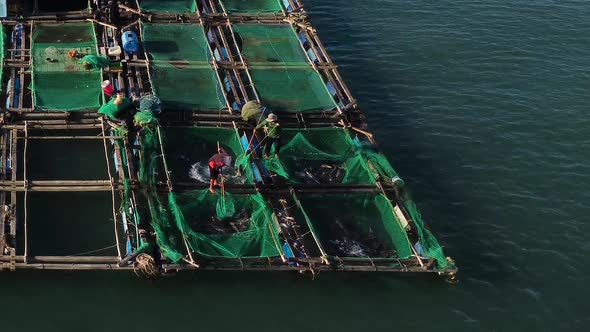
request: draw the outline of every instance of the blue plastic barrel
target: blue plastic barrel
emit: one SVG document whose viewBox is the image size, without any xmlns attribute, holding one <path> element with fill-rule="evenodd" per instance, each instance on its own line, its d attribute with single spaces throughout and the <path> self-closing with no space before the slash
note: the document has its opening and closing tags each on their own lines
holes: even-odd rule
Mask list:
<svg viewBox="0 0 590 332">
<path fill-rule="evenodd" d="M 135 32 L 133 31 L 126 31 L 122 33 L 122 43 L 124 51 L 130 55 L 135 54 L 139 52 L 139 43 L 138 38 Z"/>
<path fill-rule="evenodd" d="M 232 105 L 232 107 L 233 111 L 238 112 L 241 110 L 240 104 L 236 101 L 234 101 Z"/>
<path fill-rule="evenodd" d="M 306 49 L 310 47 L 309 42 L 305 34 L 306 33 L 302 31 L 298 33 L 298 37 L 300 41 Z"/>
<path fill-rule="evenodd" d="M 287 0 L 283 0 L 282 2 L 287 12 L 292 12 L 293 10 L 293 9 L 289 1 Z"/>
<path fill-rule="evenodd" d="M 228 92 L 232 90 L 232 86 L 231 84 L 232 82 L 234 86 L 238 87 L 239 85 L 237 80 L 234 74 L 230 74 L 224 78 L 224 83 L 226 91 Z M 228 77 L 231 77 L 231 81 L 230 83 L 230 78 Z"/>
<path fill-rule="evenodd" d="M 211 29 L 210 28 L 207 32 L 207 36 L 209 43 L 213 43 L 214 42 L 213 33 Z"/>
<path fill-rule="evenodd" d="M 308 49 L 307 53 L 312 62 L 318 64 L 319 62 L 318 58 L 317 58 L 315 53 L 312 48 Z"/>
</svg>

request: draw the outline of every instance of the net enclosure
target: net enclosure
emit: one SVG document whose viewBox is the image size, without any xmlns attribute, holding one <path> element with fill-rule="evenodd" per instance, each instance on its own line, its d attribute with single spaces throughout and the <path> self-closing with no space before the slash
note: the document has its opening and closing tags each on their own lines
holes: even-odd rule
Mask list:
<svg viewBox="0 0 590 332">
<path fill-rule="evenodd" d="M 156 186 L 162 156 L 158 138 L 166 135 L 157 129 L 145 128 L 140 143 L 142 156 L 140 164 L 140 185 L 145 188 L 145 197 L 149 206 L 149 221 L 157 235 L 157 240 L 163 254 L 174 262 L 180 261 L 187 253 L 186 245 L 195 254 L 210 257 L 270 257 L 279 255 L 280 250 L 276 243 L 278 232 L 272 221 L 272 212 L 260 194 L 246 195 L 239 195 L 219 190 L 215 195 L 206 189 L 186 192 L 178 194 L 171 192 L 165 198 L 157 193 Z M 217 141 L 225 149 L 232 151 L 241 151 L 236 133 L 231 129 L 208 128 L 180 131 L 174 130 L 175 138 L 193 139 L 195 143 L 199 140 L 207 140 L 206 146 L 217 148 Z M 167 147 L 176 139 L 162 138 Z"/>
<path fill-rule="evenodd" d="M 172 13 L 195 13 L 197 8 L 195 0 L 138 0 L 141 9 L 147 11 L 151 12 Z"/>
<path fill-rule="evenodd" d="M 99 69 L 85 69 L 77 57 L 73 58 L 67 54 L 73 50 L 77 51 L 79 57 L 86 55 L 96 55 L 97 40 L 92 23 L 71 23 L 53 24 L 44 23 L 35 24 L 32 39 L 32 56 L 33 60 L 32 73 L 32 83 L 33 99 L 35 107 L 42 110 L 77 111 L 99 108 L 100 102 L 102 73 Z"/>
<path fill-rule="evenodd" d="M 396 218 L 392 207 L 387 198 L 380 194 L 348 194 L 344 195 L 325 194 L 321 195 L 310 195 L 300 198 L 302 205 L 313 225 L 317 236 L 325 248 L 328 254 L 341 257 L 384 257 L 408 258 L 412 256 L 411 244 L 402 226 Z M 333 209 L 336 205 L 339 209 Z"/>
<path fill-rule="evenodd" d="M 248 63 L 253 82 L 264 104 L 274 112 L 308 112 L 329 111 L 335 109 L 336 105 L 326 86 L 321 75 L 312 68 L 304 52 L 297 36 L 292 26 L 280 24 L 235 24 L 236 39 Z"/>
<path fill-rule="evenodd" d="M 316 71 L 311 68 L 293 67 L 288 66 L 270 67 L 262 67 L 252 66 L 250 70 L 254 84 L 262 99 L 263 103 L 273 111 L 278 113 L 285 112 L 295 113 L 304 112 L 316 112 L 329 111 L 335 109 L 336 105 L 329 93 L 321 77 Z"/>
<path fill-rule="evenodd" d="M 165 148 L 174 151 L 164 153 L 172 168 L 185 172 L 194 161 L 184 154 L 193 154 L 196 159 L 205 160 L 218 145 L 233 155 L 243 153 L 237 134 L 233 129 L 219 128 L 188 128 L 157 132 L 161 129 L 145 128 L 141 141 L 140 184 L 146 189 L 144 193 L 149 207 L 149 220 L 157 235 L 157 240 L 163 254 L 175 263 L 186 257 L 189 251 L 202 257 L 271 257 L 281 255 L 279 232 L 273 217 L 273 212 L 260 194 L 234 194 L 220 190 L 213 194 L 206 189 L 178 193 L 170 192 L 166 197 L 157 193 L 156 184 L 163 170 L 161 166 L 163 155 L 158 141 L 161 136 Z M 300 208 L 303 218 L 329 255 L 339 257 L 382 258 L 396 258 L 405 259 L 417 255 L 425 259 L 435 259 L 440 269 L 449 266 L 442 249 L 423 221 L 412 199 L 404 192 L 402 199 L 404 207 L 413 223 L 409 222 L 399 207 L 383 194 L 315 194 L 302 197 Z M 306 137 L 300 132 L 289 133 L 296 147 L 314 156 L 318 155 L 325 159 L 340 153 L 370 160 L 363 152 L 346 131 L 339 129 L 319 129 Z M 181 140 L 195 142 L 196 147 L 186 148 L 179 144 Z M 314 136 L 325 140 L 317 140 L 317 147 L 307 144 Z M 180 150 L 173 150 L 177 143 Z"/>
<path fill-rule="evenodd" d="M 334 183 L 357 184 L 374 184 L 378 173 L 368 164 L 368 160 L 348 132 L 344 129 L 332 128 L 317 128 L 305 130 L 284 129 L 280 140 L 287 143 L 280 149 L 279 158 L 273 157 L 265 161 L 265 166 L 272 172 L 285 178 L 291 184 L 301 183 L 319 184 Z"/>
<path fill-rule="evenodd" d="M 177 225 L 183 235 L 186 239 L 191 250 L 201 256 L 237 258 L 246 257 L 272 257 L 281 255 L 278 245 L 278 231 L 272 219 L 272 210 L 268 207 L 260 194 L 246 195 L 231 194 L 227 192 L 214 195 L 207 190 L 200 190 L 170 196 L 169 203 Z"/>
<path fill-rule="evenodd" d="M 201 25 L 185 24 L 160 24 L 142 23 L 142 38 L 146 52 L 150 58 L 152 88 L 154 92 L 168 109 L 183 110 L 219 110 L 225 106 L 224 96 L 220 86 L 217 74 L 210 64 L 210 53 L 204 31 Z"/>
<path fill-rule="evenodd" d="M 313 226 L 312 230 L 320 240 L 329 255 L 341 257 L 380 258 L 395 258 L 406 259 L 416 255 L 425 260 L 434 259 L 438 268 L 445 269 L 449 264 L 439 243 L 426 226 L 410 196 L 405 192 L 403 199 L 404 209 L 408 210 L 412 225 L 404 215 L 399 206 L 393 203 L 383 194 L 366 194 L 347 194 L 343 195 L 329 194 L 307 195 L 301 198 L 302 209 Z M 338 209 L 333 208 L 338 205 Z"/>
<path fill-rule="evenodd" d="M 275 63 L 282 64 L 298 64 L 308 66 L 308 60 L 304 52 L 300 42 L 293 27 L 287 24 L 234 24 L 233 28 L 236 34 L 237 41 L 241 48 L 242 53 L 245 57 L 250 65 Z"/>
<path fill-rule="evenodd" d="M 221 0 L 223 6 L 227 12 L 232 13 L 277 13 L 282 11 L 282 7 L 279 0 Z"/>
<path fill-rule="evenodd" d="M 199 127 L 197 128 L 178 128 L 161 130 L 164 137 L 164 147 L 169 168 L 173 180 L 179 182 L 195 181 L 205 183 L 209 183 L 209 176 L 208 159 L 217 152 L 219 146 L 229 155 L 229 162 L 223 171 L 225 183 L 234 184 L 253 183 L 252 171 L 239 139 L 238 134 L 235 129 L 231 128 Z"/>
</svg>

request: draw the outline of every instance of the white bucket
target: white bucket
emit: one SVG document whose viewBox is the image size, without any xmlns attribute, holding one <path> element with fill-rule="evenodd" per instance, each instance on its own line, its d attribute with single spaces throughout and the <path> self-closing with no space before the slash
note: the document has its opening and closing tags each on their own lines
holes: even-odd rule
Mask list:
<svg viewBox="0 0 590 332">
<path fill-rule="evenodd" d="M 122 50 L 120 46 L 113 46 L 115 47 L 110 47 L 108 50 L 108 55 L 111 56 L 119 56 L 122 52 Z"/>
</svg>

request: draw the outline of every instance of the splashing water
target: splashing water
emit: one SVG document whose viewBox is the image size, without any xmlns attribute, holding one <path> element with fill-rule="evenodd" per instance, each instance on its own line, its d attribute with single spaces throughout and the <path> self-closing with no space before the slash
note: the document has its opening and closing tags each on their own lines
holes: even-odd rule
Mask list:
<svg viewBox="0 0 590 332">
<path fill-rule="evenodd" d="M 191 168 L 188 173 L 190 178 L 203 183 L 208 183 L 210 178 L 210 174 L 208 164 L 205 162 L 199 161 L 191 166 Z M 225 166 L 223 169 L 224 181 L 228 183 L 237 184 L 242 184 L 246 183 L 246 177 L 238 174 L 238 169 L 230 166 Z"/>
<path fill-rule="evenodd" d="M 190 170 L 189 171 L 189 177 L 192 179 L 196 180 L 196 181 L 205 183 L 209 182 L 210 174 L 208 166 L 206 163 L 200 161 L 195 164 L 192 165 Z"/>
</svg>

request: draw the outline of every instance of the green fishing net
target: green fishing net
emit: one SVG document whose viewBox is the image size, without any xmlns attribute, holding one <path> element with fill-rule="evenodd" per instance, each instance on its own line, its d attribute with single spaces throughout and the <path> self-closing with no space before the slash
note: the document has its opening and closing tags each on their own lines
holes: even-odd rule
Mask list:
<svg viewBox="0 0 590 332">
<path fill-rule="evenodd" d="M 287 142 L 280 150 L 279 158 L 273 157 L 264 161 L 265 166 L 272 172 L 285 178 L 290 183 L 301 183 L 304 179 L 325 183 L 317 177 L 318 173 L 321 177 L 334 178 L 331 182 L 354 184 L 370 184 L 375 183 L 375 174 L 368 167 L 365 159 L 357 149 L 350 136 L 345 130 L 334 128 L 319 128 L 303 130 L 284 129 L 281 137 L 282 141 Z"/>
<path fill-rule="evenodd" d="M 246 57 L 248 64 L 254 66 L 268 64 L 301 64 L 305 66 L 309 66 L 307 58 L 299 40 L 292 26 L 288 24 L 282 25 L 246 24 L 234 24 L 233 28 L 237 35 L 238 43 L 241 44 L 242 53 Z"/>
<path fill-rule="evenodd" d="M 86 55 L 80 59 L 80 63 L 84 66 L 85 64 L 89 64 L 94 70 L 99 70 L 104 68 L 108 66 L 110 62 L 111 61 L 107 58 L 103 56 L 93 55 L 95 54 L 88 54 L 90 55 Z"/>
<path fill-rule="evenodd" d="M 158 125 L 159 122 L 156 116 L 152 112 L 148 110 L 149 111 L 143 111 L 137 112 L 134 116 L 134 124 L 141 127 L 154 126 Z"/>
<path fill-rule="evenodd" d="M 84 69 L 80 60 L 68 57 L 68 51 L 75 50 L 83 56 L 96 55 L 96 49 L 97 43 L 93 23 L 84 23 L 35 23 L 33 27 L 32 46 L 32 83 L 33 99 L 35 107 L 46 110 L 73 111 L 80 111 L 99 108 L 100 102 L 102 75 L 100 71 Z"/>
<path fill-rule="evenodd" d="M 224 7 L 228 12 L 233 13 L 278 13 L 282 11 L 282 7 L 278 0 L 222 0 Z"/>
<path fill-rule="evenodd" d="M 140 0 L 139 2 L 142 10 L 153 12 L 170 13 L 195 13 L 197 8 L 195 0 Z"/>
<path fill-rule="evenodd" d="M 114 120 L 119 119 L 123 116 L 125 112 L 130 110 L 134 108 L 133 104 L 128 98 L 124 97 L 121 104 L 117 105 L 115 102 L 116 98 L 112 98 L 109 102 L 101 106 L 98 111 L 99 114 L 103 114 L 110 118 Z"/>
</svg>

